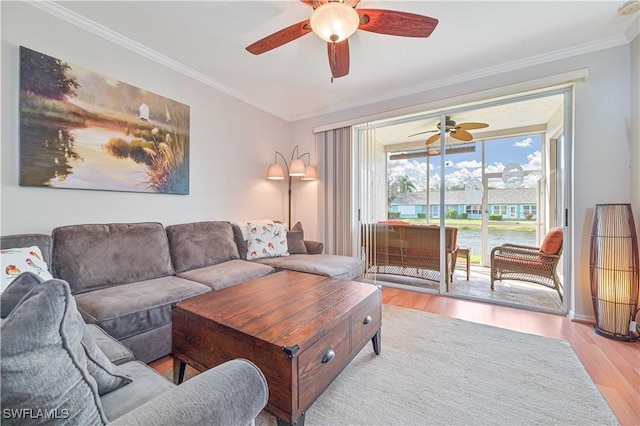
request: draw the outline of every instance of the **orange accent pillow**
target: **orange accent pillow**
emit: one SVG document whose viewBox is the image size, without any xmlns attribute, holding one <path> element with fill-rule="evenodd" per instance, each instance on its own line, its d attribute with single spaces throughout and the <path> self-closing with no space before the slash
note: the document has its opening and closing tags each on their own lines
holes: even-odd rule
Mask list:
<svg viewBox="0 0 640 426">
<path fill-rule="evenodd" d="M 554 255 L 558 254 L 562 247 L 563 241 L 563 232 L 561 228 L 551 228 L 545 238 L 540 248 L 540 252 L 544 254 Z"/>
</svg>

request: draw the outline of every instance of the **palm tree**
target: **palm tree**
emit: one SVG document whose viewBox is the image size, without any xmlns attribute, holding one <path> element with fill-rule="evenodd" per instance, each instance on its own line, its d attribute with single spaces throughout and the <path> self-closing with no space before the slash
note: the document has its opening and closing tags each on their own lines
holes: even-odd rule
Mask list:
<svg viewBox="0 0 640 426">
<path fill-rule="evenodd" d="M 403 175 L 396 178 L 396 182 L 398 186 L 398 191 L 401 193 L 413 192 L 417 189 L 416 188 L 414 184 L 407 175 Z"/>
<path fill-rule="evenodd" d="M 388 205 L 391 206 L 391 204 L 398 194 L 401 193 L 414 192 L 416 189 L 415 185 L 406 174 L 401 176 L 396 176 L 394 180 L 389 183 L 388 194 Z"/>
</svg>

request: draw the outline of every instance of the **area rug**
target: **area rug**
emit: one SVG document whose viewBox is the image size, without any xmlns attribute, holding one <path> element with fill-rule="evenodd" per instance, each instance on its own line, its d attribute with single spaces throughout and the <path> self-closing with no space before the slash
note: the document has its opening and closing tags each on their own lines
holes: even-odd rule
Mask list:
<svg viewBox="0 0 640 426">
<path fill-rule="evenodd" d="M 374 354 L 369 343 L 315 402 L 305 416 L 306 425 L 577 425 L 618 425 L 617 419 L 567 342 L 498 328 L 407 309 L 383 305 L 382 353 L 379 357 Z M 256 420 L 256 426 L 276 426 L 276 418 L 263 411 Z"/>
</svg>

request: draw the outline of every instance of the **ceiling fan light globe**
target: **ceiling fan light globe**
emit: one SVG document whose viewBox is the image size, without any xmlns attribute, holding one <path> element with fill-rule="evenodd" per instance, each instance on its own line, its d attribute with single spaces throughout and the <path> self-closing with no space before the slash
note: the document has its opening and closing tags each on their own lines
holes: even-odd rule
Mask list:
<svg viewBox="0 0 640 426">
<path fill-rule="evenodd" d="M 341 2 L 336 1 L 323 4 L 315 9 L 310 19 L 310 25 L 314 33 L 327 42 L 340 42 L 345 40 L 353 34 L 358 28 L 360 21 L 360 17 L 353 7 Z"/>
</svg>

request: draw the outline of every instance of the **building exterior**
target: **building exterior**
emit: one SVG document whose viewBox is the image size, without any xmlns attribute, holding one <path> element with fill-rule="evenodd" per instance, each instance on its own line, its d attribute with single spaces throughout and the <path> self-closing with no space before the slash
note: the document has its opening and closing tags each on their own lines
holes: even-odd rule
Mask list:
<svg viewBox="0 0 640 426">
<path fill-rule="evenodd" d="M 532 220 L 537 218 L 537 201 L 536 188 L 519 188 L 515 189 L 488 189 L 488 210 L 490 217 L 496 220 Z M 398 212 L 400 218 L 414 218 L 425 217 L 428 210 L 430 218 L 440 218 L 440 194 L 436 191 L 430 191 L 428 198 L 426 192 L 399 193 L 392 202 L 390 208 L 390 212 L 394 212 L 396 217 Z M 476 197 L 462 190 L 445 191 L 445 202 L 447 215 L 460 218 L 481 219 L 482 206 L 478 199 L 468 200 Z"/>
</svg>

